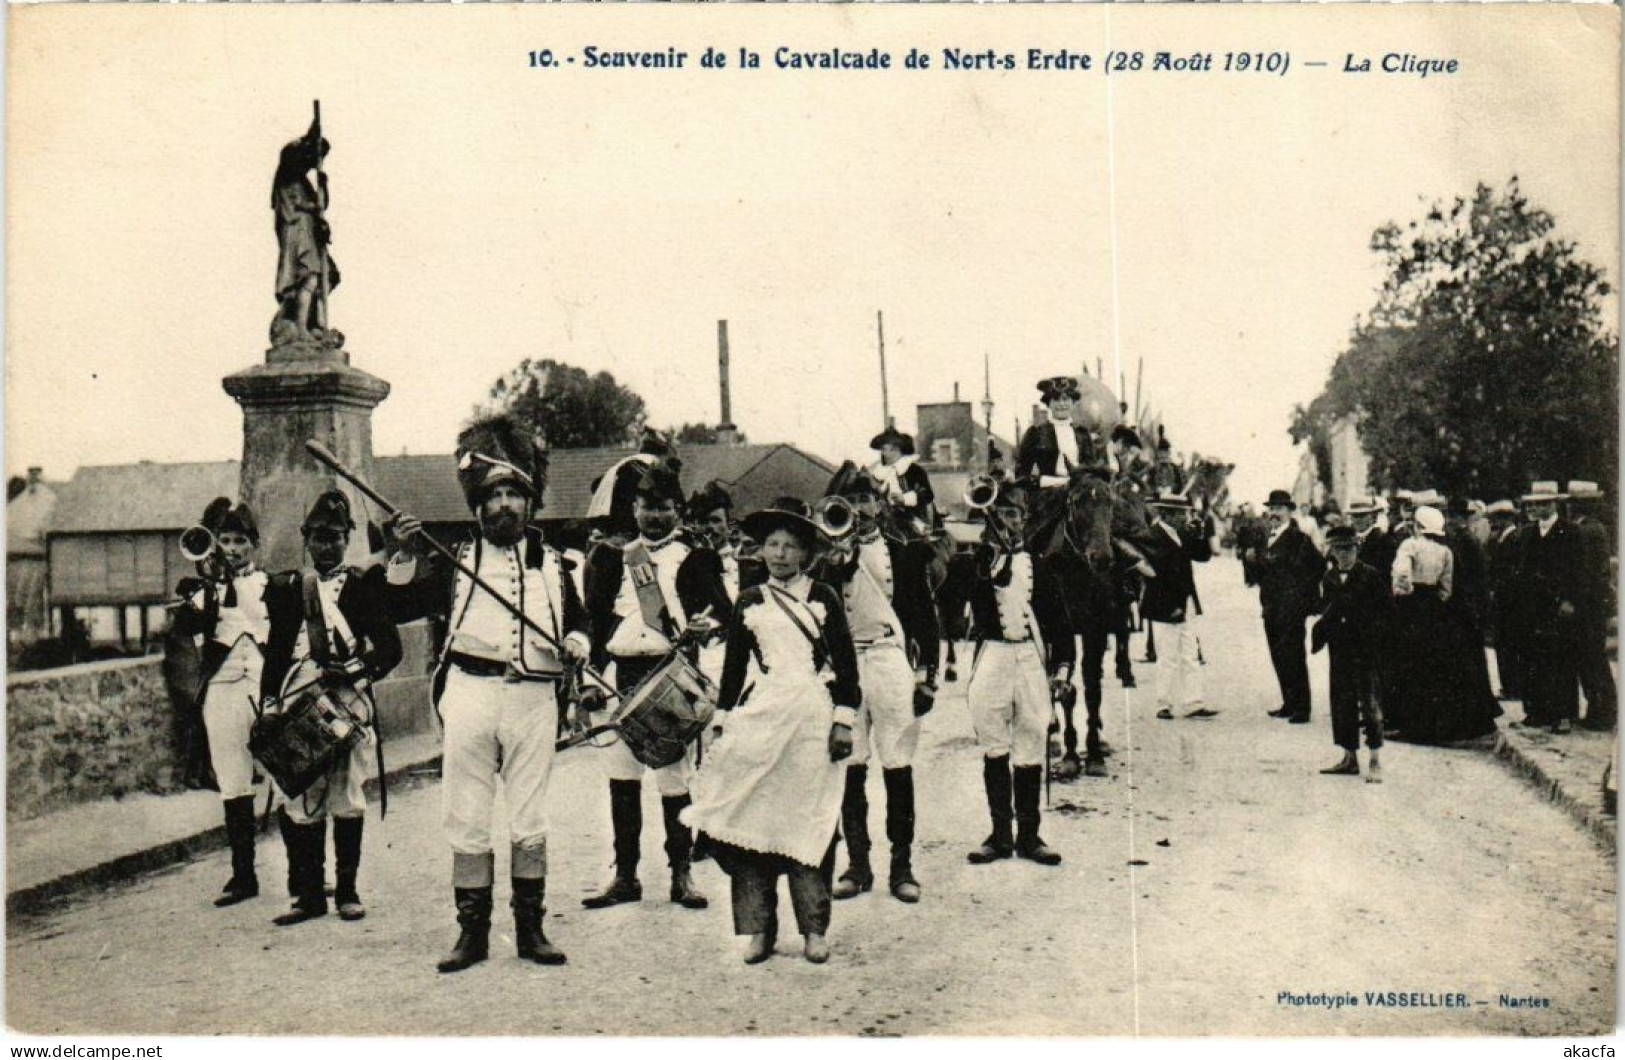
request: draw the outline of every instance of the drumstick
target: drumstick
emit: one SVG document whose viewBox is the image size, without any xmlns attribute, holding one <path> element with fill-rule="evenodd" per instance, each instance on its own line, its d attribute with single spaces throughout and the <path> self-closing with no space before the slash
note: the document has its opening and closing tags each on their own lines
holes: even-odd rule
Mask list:
<svg viewBox="0 0 1625 1060">
<path fill-rule="evenodd" d="M 464 564 L 451 550 L 426 533 L 420 533 L 426 543 L 471 580 L 472 584 L 487 593 L 517 620 L 533 632 L 561 656 L 561 661 L 568 658 L 563 644 Z M 390 516 L 401 514 L 399 509 L 380 494 L 358 475 L 342 464 L 325 446 L 314 440 L 305 442 L 305 448 L 320 462 L 349 482 Z M 619 693 L 611 683 L 588 664 L 583 662 L 580 668 L 583 675 L 612 697 L 618 697 Z"/>
</svg>

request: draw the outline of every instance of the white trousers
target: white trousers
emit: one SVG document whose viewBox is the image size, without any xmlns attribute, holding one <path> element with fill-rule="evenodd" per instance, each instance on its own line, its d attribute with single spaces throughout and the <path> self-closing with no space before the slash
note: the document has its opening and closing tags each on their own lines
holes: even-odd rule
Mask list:
<svg viewBox="0 0 1625 1060">
<path fill-rule="evenodd" d="M 641 781 L 646 771 L 653 774 L 661 797 L 675 797 L 689 794 L 693 771 L 694 749 L 690 748 L 681 759 L 669 766 L 653 769 L 638 761 L 625 744 L 618 739 L 600 751 L 607 779 L 614 781 Z"/>
<path fill-rule="evenodd" d="M 259 691 L 260 667 L 256 664 L 249 675 L 237 669 L 228 680 L 213 680 L 208 684 L 203 705 L 203 717 L 211 761 L 219 788 L 220 797 L 224 801 L 253 795 L 254 762 L 248 747 L 250 731 L 256 716 L 256 703 Z"/>
<path fill-rule="evenodd" d="M 337 761 L 325 777 L 319 779 L 300 796 L 291 798 L 283 797 L 282 802 L 290 819 L 297 824 L 312 824 L 327 818 L 363 817 L 366 805 L 364 783 L 372 768 L 375 754 L 373 739 L 369 732 L 368 737 L 353 747 L 350 754 Z"/>
<path fill-rule="evenodd" d="M 508 813 L 511 846 L 527 850 L 544 845 L 548 829 L 545 800 L 554 754 L 558 722 L 556 686 L 542 682 L 506 682 L 500 677 L 473 676 L 451 667 L 439 705 L 444 730 L 442 807 L 444 832 L 455 854 L 481 855 L 493 852 L 492 819 L 497 777 L 501 776 Z"/>
<path fill-rule="evenodd" d="M 1009 756 L 1014 767 L 1040 765 L 1045 761 L 1051 705 L 1047 675 L 1036 643 L 1014 643 L 989 640 L 981 646 L 972 671 L 967 692 L 969 710 L 980 747 L 987 758 Z"/>
<path fill-rule="evenodd" d="M 848 764 L 859 765 L 869 763 L 872 754 L 884 770 L 912 765 L 918 743 L 922 721 L 913 714 L 914 675 L 900 641 L 857 648 L 857 657 L 862 698 L 853 733 L 854 750 Z"/>
<path fill-rule="evenodd" d="M 1171 709 L 1177 707 L 1193 709 L 1203 703 L 1203 686 L 1198 654 L 1197 632 L 1192 621 L 1188 618 L 1184 623 L 1156 623 L 1158 656 L 1156 680 L 1156 694 L 1158 706 Z"/>
</svg>

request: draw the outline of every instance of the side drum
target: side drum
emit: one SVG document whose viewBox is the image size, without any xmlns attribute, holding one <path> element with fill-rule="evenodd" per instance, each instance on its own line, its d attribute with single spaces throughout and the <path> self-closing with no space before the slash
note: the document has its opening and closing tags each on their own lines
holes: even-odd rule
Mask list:
<svg viewBox="0 0 1625 1060">
<path fill-rule="evenodd" d="M 282 711 L 265 713 L 255 721 L 250 733 L 249 748 L 252 755 L 268 773 L 285 796 L 295 798 L 303 794 L 363 738 L 364 722 L 326 690 L 316 687 L 299 694 Z"/>
<path fill-rule="evenodd" d="M 715 712 L 717 689 L 707 677 L 681 656 L 676 656 L 646 677 L 625 699 L 624 706 L 613 725 L 620 738 L 639 762 L 652 768 L 669 766 L 682 758 L 689 744 L 699 737 L 709 725 Z"/>
</svg>

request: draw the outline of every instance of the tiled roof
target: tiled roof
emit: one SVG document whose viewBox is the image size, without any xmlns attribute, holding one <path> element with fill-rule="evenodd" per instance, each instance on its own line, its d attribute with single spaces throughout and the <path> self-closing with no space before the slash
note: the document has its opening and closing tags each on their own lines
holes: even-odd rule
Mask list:
<svg viewBox="0 0 1625 1060">
<path fill-rule="evenodd" d="M 122 533 L 159 530 L 177 531 L 193 524 L 209 501 L 218 496 L 236 497 L 240 466 L 235 460 L 211 463 L 155 464 L 82 467 L 60 491 L 50 533 Z M 714 478 L 734 489 L 739 509 L 749 511 L 786 492 L 813 499 L 835 469 L 827 462 L 788 445 L 682 446 L 682 483 L 686 494 Z M 373 485 L 385 498 L 427 523 L 461 523 L 471 518 L 456 479 L 455 460 L 450 454 L 375 456 Z M 585 515 L 593 481 L 633 449 L 582 449 L 551 452 L 544 518 L 577 519 Z"/>
<path fill-rule="evenodd" d="M 236 497 L 240 473 L 238 461 L 213 462 L 165 464 L 146 462 L 136 464 L 81 467 L 59 492 L 48 532 L 55 534 L 80 533 L 124 533 L 144 531 L 179 530 L 194 524 L 209 502 L 218 496 Z"/>
</svg>

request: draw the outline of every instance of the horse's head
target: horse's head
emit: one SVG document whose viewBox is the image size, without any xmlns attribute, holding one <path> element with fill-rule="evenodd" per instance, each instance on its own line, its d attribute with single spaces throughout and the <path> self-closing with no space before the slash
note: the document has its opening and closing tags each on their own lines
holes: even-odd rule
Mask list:
<svg viewBox="0 0 1625 1060">
<path fill-rule="evenodd" d="M 1084 474 L 1075 477 L 1069 486 L 1070 497 L 1068 535 L 1094 570 L 1108 570 L 1112 560 L 1112 543 L 1115 500 L 1109 484 L 1105 478 L 1092 474 Z"/>
</svg>

